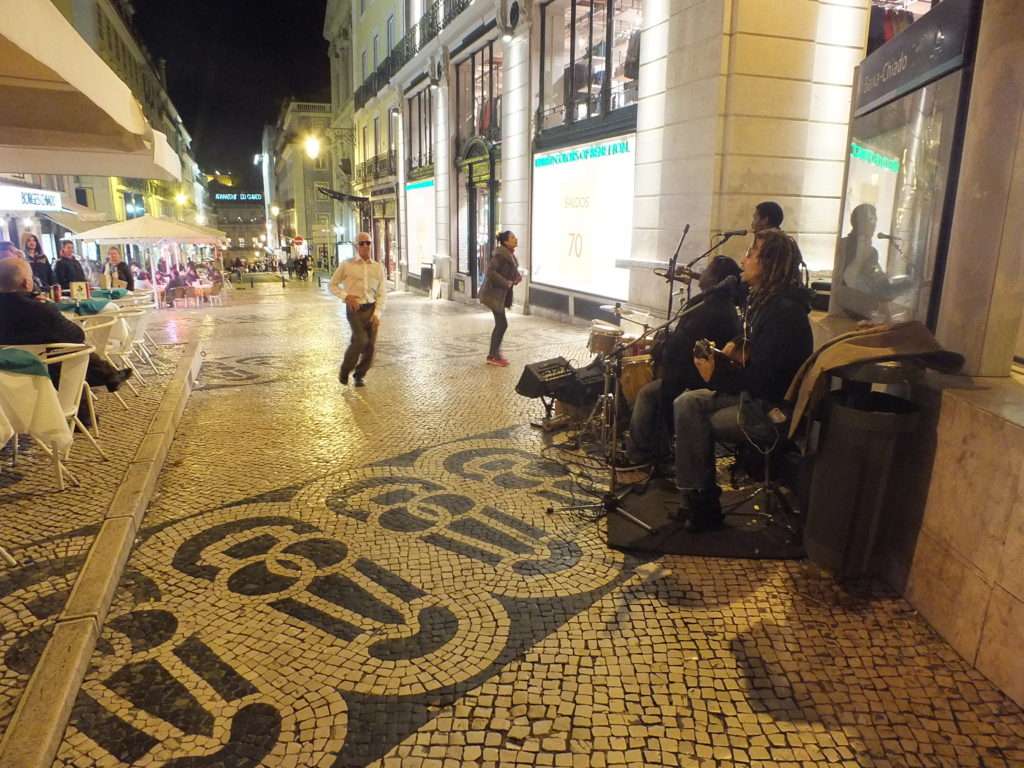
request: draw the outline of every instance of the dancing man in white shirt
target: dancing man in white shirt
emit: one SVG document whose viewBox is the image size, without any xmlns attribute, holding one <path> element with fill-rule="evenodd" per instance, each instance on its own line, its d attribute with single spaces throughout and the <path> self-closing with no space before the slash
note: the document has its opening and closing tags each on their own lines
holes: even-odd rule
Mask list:
<svg viewBox="0 0 1024 768">
<path fill-rule="evenodd" d="M 386 277 L 382 263 L 372 260 L 371 239 L 369 233 L 361 232 L 356 237 L 357 255 L 341 263 L 331 278 L 330 289 L 333 294 L 345 301 L 347 318 L 351 328 L 351 338 L 339 371 L 339 382 L 348 385 L 349 374 L 353 375 L 354 385 L 360 387 L 365 385 L 364 378 L 373 361 L 375 343 L 386 296 Z"/>
</svg>

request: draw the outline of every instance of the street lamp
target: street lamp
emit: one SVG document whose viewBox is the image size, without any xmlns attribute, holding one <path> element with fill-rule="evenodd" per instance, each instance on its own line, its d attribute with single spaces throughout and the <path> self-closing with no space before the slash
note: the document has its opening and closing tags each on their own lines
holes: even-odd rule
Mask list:
<svg viewBox="0 0 1024 768">
<path fill-rule="evenodd" d="M 304 150 L 309 159 L 314 160 L 319 157 L 322 148 L 320 139 L 316 136 L 311 134 L 306 137 L 304 141 Z"/>
<path fill-rule="evenodd" d="M 187 203 L 188 199 L 187 194 L 180 192 L 175 195 L 175 201 L 179 206 L 183 206 Z"/>
<path fill-rule="evenodd" d="M 275 217 L 276 217 L 280 214 L 280 210 L 279 206 L 275 205 L 274 205 L 272 206 L 271 207 L 271 214 Z"/>
</svg>

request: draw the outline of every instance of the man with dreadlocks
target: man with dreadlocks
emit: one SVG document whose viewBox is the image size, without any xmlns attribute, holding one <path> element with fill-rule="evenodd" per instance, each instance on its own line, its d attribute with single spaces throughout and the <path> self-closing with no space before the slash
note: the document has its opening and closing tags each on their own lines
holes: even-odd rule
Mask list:
<svg viewBox="0 0 1024 768">
<path fill-rule="evenodd" d="M 676 439 L 676 482 L 683 495 L 680 515 L 685 518 L 688 531 L 699 532 L 722 526 L 722 514 L 715 474 L 714 441 L 741 442 L 748 439 L 767 449 L 779 436 L 769 413 L 783 402 L 786 391 L 797 370 L 814 349 L 808 315 L 810 310 L 809 295 L 801 283 L 802 256 L 794 238 L 776 229 L 759 231 L 741 263 L 743 282 L 750 291 L 744 315 L 742 338 L 727 345 L 722 354 L 702 356 L 695 350 L 693 363 L 709 388 L 685 392 L 673 401 Z"/>
</svg>

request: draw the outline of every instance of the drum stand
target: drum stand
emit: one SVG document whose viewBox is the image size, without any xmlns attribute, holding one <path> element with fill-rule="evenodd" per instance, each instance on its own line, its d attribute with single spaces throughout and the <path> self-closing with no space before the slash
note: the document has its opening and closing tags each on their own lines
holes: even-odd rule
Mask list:
<svg viewBox="0 0 1024 768">
<path fill-rule="evenodd" d="M 606 453 L 609 472 L 608 490 L 602 494 L 598 502 L 556 508 L 550 505 L 546 509 L 547 514 L 570 513 L 589 511 L 601 511 L 603 517 L 615 513 L 648 533 L 656 532 L 654 528 L 622 507 L 620 502 L 633 490 L 631 485 L 621 490 L 617 488 L 619 424 L 621 358 L 630 344 L 621 343 L 604 357 L 604 390 L 598 405 L 602 406 L 602 437 L 606 433 L 610 421 L 610 438 L 606 446 Z M 651 334 L 667 328 L 673 323 L 697 309 L 701 304 L 691 302 L 681 308 L 674 317 L 670 316 L 664 324 L 647 330 L 636 342 Z M 612 410 L 609 421 L 608 408 Z"/>
<path fill-rule="evenodd" d="M 587 511 L 602 512 L 602 516 L 616 514 L 651 534 L 655 529 L 623 508 L 620 503 L 632 489 L 629 485 L 622 490 L 617 489 L 618 423 L 618 407 L 620 395 L 619 376 L 622 355 L 627 347 L 620 345 L 607 355 L 604 361 L 604 390 L 602 397 L 604 419 L 603 420 L 602 436 L 608 423 L 606 410 L 611 407 L 610 438 L 607 448 L 609 473 L 608 490 L 600 496 L 600 501 L 587 504 L 555 508 L 550 506 L 545 510 L 549 514 L 582 512 Z M 610 382 L 614 380 L 613 392 L 609 392 Z"/>
</svg>

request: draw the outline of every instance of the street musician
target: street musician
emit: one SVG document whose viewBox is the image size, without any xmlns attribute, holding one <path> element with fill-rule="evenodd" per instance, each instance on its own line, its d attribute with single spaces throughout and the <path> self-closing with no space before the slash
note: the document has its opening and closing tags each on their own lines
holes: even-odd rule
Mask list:
<svg viewBox="0 0 1024 768">
<path fill-rule="evenodd" d="M 694 364 L 692 352 L 697 341 L 707 339 L 723 346 L 740 332 L 739 316 L 736 308 L 735 291 L 711 293 L 692 311 L 682 316 L 667 337 L 658 356 L 660 375 L 638 391 L 630 420 L 629 457 L 632 464 L 657 464 L 670 459 L 673 422 L 673 401 L 685 390 L 705 386 Z M 741 270 L 734 260 L 726 256 L 716 256 L 700 276 L 699 284 L 703 293 L 731 277 L 735 281 Z"/>
<path fill-rule="evenodd" d="M 692 533 L 721 527 L 722 514 L 715 474 L 714 447 L 716 439 L 734 443 L 750 440 L 767 450 L 779 436 L 777 424 L 786 420 L 781 410 L 786 390 L 802 363 L 813 351 L 809 294 L 801 282 L 802 255 L 794 239 L 776 228 L 758 232 L 741 263 L 743 283 L 750 289 L 744 315 L 742 337 L 725 345 L 721 352 L 712 351 L 709 344 L 697 344 L 694 349 L 694 365 L 707 388 L 684 391 L 673 403 L 676 444 L 676 483 L 682 495 L 679 513 Z"/>
</svg>

